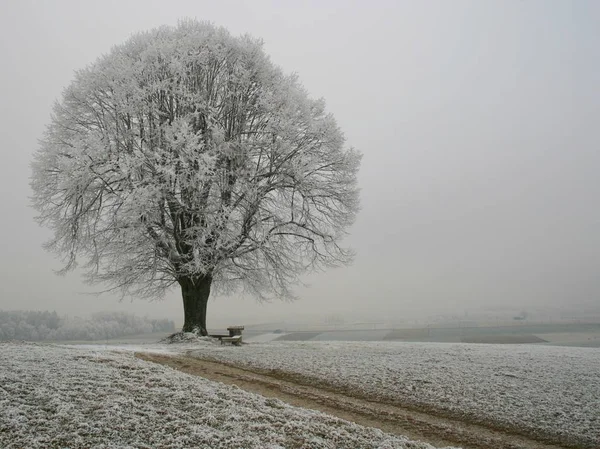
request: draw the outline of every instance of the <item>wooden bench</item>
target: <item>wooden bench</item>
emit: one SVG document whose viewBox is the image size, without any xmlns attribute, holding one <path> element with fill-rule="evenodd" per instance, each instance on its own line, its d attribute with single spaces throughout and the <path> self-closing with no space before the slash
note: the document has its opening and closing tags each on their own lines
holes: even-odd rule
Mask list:
<svg viewBox="0 0 600 449">
<path fill-rule="evenodd" d="M 242 345 L 242 331 L 244 330 L 244 326 L 231 326 L 227 328 L 229 335 L 215 334 L 210 335 L 211 337 L 218 338 L 221 342 L 221 344 L 227 343 L 231 343 L 233 345 Z"/>
<path fill-rule="evenodd" d="M 230 343 L 237 346 L 241 345 L 242 341 L 242 337 L 241 335 L 237 335 L 235 336 L 224 336 L 220 338 L 221 344 L 228 343 Z"/>
</svg>

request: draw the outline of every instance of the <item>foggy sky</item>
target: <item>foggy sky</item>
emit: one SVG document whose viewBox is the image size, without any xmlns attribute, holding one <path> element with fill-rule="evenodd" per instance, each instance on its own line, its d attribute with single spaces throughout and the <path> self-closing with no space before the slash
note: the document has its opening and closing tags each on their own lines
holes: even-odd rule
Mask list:
<svg viewBox="0 0 600 449">
<path fill-rule="evenodd" d="M 363 207 L 347 241 L 358 252 L 355 265 L 304 278 L 311 288 L 297 288 L 300 302 L 261 305 L 250 299 L 218 298 L 209 304 L 208 324 L 252 323 L 292 314 L 354 312 L 360 316 L 470 310 L 502 303 L 516 308 L 599 303 L 600 280 L 600 137 L 600 3 L 593 1 L 327 1 L 102 1 L 1 1 L 0 8 L 2 160 L 0 164 L 1 204 L 0 309 L 46 309 L 76 315 L 98 310 L 124 310 L 182 320 L 181 294 L 175 289 L 162 303 L 151 303 L 138 299 L 118 304 L 116 296 L 89 296 L 80 294 L 94 289 L 82 284 L 78 272 L 60 278 L 53 273 L 61 264 L 41 247 L 51 234 L 33 221 L 35 211 L 29 207 L 29 165 L 55 101 L 72 79 L 73 73 L 137 32 L 190 17 L 225 26 L 234 34 L 249 33 L 264 40 L 267 54 L 287 72 L 296 72 L 312 97 L 323 97 L 347 137 L 347 143 L 365 154 L 359 177 Z"/>
</svg>

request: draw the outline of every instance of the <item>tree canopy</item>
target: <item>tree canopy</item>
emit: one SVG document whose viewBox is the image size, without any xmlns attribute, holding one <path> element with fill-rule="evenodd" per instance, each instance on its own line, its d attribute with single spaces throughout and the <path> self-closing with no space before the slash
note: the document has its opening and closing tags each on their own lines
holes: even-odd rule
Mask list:
<svg viewBox="0 0 600 449">
<path fill-rule="evenodd" d="M 340 245 L 359 208 L 357 177 L 361 156 L 355 149 L 345 147 L 344 136 L 322 100 L 312 100 L 294 75 L 286 75 L 268 59 L 260 41 L 249 36 L 234 37 L 222 28 L 196 21 L 181 21 L 177 27 L 163 27 L 135 35 L 77 74 L 56 105 L 32 165 L 33 202 L 40 223 L 54 232 L 46 247 L 63 257 L 65 271 L 73 269 L 81 259 L 87 281 L 103 283 L 125 295 L 159 298 L 176 282 L 182 286 L 185 301 L 186 289 L 205 284 L 203 296 L 208 297 L 211 286 L 224 293 L 242 289 L 260 299 L 293 297 L 292 287 L 305 271 L 350 263 L 353 253 Z"/>
</svg>

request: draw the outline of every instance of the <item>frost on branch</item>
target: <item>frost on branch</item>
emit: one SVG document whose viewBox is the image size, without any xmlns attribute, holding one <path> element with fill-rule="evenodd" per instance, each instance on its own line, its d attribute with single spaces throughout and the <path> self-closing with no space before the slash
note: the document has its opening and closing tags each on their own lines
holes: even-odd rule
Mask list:
<svg viewBox="0 0 600 449">
<path fill-rule="evenodd" d="M 205 279 L 220 291 L 242 288 L 260 299 L 291 296 L 290 288 L 306 270 L 349 264 L 353 253 L 339 245 L 359 208 L 357 177 L 361 154 L 344 146 L 344 138 L 333 117 L 325 111 L 324 101 L 310 99 L 295 77 L 284 75 L 265 55 L 260 42 L 248 36 L 234 37 L 222 28 L 187 20 L 174 28 L 164 27 L 137 35 L 79 72 L 58 103 L 33 164 L 32 186 L 39 222 L 55 232 L 47 247 L 64 258 L 64 271 L 71 270 L 81 258 L 90 282 L 103 282 L 125 294 L 159 297 L 176 281 Z"/>
</svg>

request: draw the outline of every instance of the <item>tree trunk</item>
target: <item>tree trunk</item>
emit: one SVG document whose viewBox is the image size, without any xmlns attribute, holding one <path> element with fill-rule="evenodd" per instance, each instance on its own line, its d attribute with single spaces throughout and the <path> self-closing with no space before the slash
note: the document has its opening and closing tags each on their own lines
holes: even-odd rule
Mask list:
<svg viewBox="0 0 600 449">
<path fill-rule="evenodd" d="M 212 276 L 208 275 L 203 277 L 191 278 L 187 277 L 181 278 L 178 281 L 181 286 L 182 292 L 184 311 L 184 319 L 183 332 L 197 332 L 204 336 L 207 336 L 206 319 L 207 302 L 209 297 L 212 280 Z"/>
</svg>

